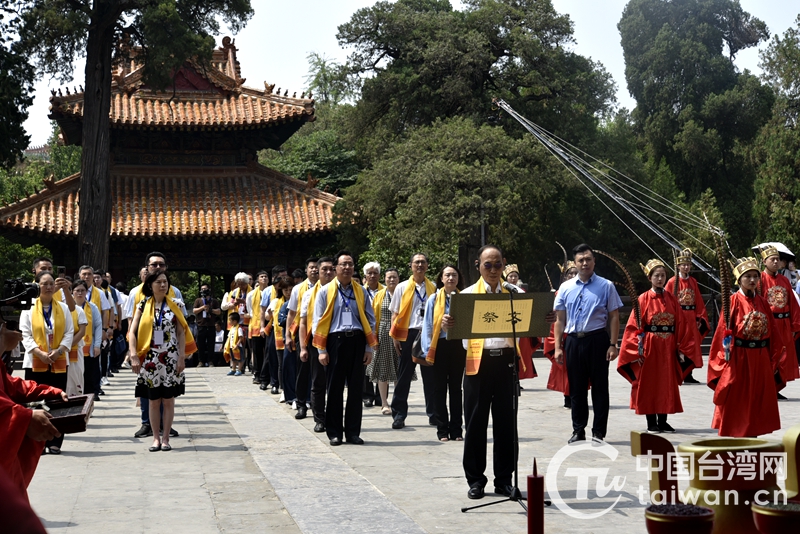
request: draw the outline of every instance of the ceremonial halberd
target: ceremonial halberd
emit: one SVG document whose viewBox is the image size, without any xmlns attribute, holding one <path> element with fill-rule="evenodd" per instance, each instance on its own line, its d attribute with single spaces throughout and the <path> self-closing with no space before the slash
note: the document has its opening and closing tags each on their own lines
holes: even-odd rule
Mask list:
<svg viewBox="0 0 800 534">
<path fill-rule="evenodd" d="M 233 42 L 227 36 L 206 67 L 191 59 L 176 73 L 174 87 L 159 93 L 145 86 L 138 48 L 123 48 L 113 76 L 110 116 L 111 140 L 112 221 L 109 266 L 116 280 L 136 275 L 146 253 L 155 248 L 168 254 L 171 269 L 231 274 L 244 270 L 255 271 L 280 263 L 300 265 L 309 251 L 331 240 L 331 208 L 339 197 L 317 189 L 312 185 L 257 164 L 257 151 L 266 148 L 277 149 L 306 122 L 314 120 L 314 101 L 309 97 L 276 93 L 273 85 L 264 84 L 264 90 L 245 87 Z M 59 264 L 76 265 L 80 190 L 80 173 L 54 183 L 48 182 L 43 190 L 0 209 L 0 233 L 23 244 L 39 243 L 49 248 Z M 66 89 L 52 92 L 50 118 L 58 122 L 65 144 L 81 145 L 84 94 Z"/>
</svg>

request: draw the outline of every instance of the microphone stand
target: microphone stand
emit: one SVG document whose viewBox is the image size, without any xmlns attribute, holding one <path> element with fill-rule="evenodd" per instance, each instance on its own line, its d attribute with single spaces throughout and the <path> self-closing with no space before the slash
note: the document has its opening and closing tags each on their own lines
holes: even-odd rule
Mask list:
<svg viewBox="0 0 800 534">
<path fill-rule="evenodd" d="M 518 484 L 518 461 L 519 453 L 518 416 L 518 401 L 520 394 L 520 386 L 518 370 L 518 365 L 519 355 L 517 349 L 517 338 L 515 324 L 520 321 L 516 318 L 514 309 L 513 300 L 514 291 L 509 290 L 509 299 L 510 303 L 514 358 L 511 365 L 513 376 L 513 397 L 512 401 L 513 417 L 514 447 L 514 478 L 512 494 L 507 498 L 474 506 L 460 508 L 463 513 L 472 510 L 511 501 L 516 502 L 527 512 L 528 510 L 523 500 Z M 549 501 L 545 501 L 546 506 L 550 504 Z"/>
</svg>

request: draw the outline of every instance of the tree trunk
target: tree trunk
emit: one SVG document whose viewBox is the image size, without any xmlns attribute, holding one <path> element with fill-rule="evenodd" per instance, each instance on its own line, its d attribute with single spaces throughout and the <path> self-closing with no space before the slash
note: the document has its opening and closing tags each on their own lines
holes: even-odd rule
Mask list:
<svg viewBox="0 0 800 534">
<path fill-rule="evenodd" d="M 78 243 L 80 263 L 107 270 L 112 209 L 110 173 L 110 123 L 109 119 L 112 73 L 112 55 L 116 2 L 106 1 L 95 1 L 87 40 L 83 121 Z"/>
</svg>

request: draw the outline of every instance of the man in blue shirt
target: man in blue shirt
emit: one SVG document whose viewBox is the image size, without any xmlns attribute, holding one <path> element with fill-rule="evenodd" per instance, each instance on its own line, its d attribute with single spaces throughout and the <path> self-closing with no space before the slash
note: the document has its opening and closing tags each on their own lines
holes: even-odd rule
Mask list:
<svg viewBox="0 0 800 534">
<path fill-rule="evenodd" d="M 318 350 L 320 363 L 327 367 L 327 404 L 325 420 L 326 431 L 332 446 L 341 445 L 343 436 L 348 443 L 359 445 L 365 443 L 360 436 L 363 410 L 362 397 L 365 367 L 371 362 L 373 351 L 365 334 L 368 329 L 373 340 L 375 335 L 375 318 L 370 298 L 362 287 L 352 282 L 355 265 L 352 255 L 347 251 L 341 251 L 335 256 L 336 279 L 318 290 L 314 304 L 312 327 L 315 335 L 314 344 Z M 341 415 L 345 384 L 348 390 L 344 420 Z M 327 332 L 322 341 L 317 341 L 317 336 L 323 323 Z M 367 324 L 362 324 L 360 311 L 363 311 Z M 330 303 L 328 298 L 329 292 L 335 292 Z"/>
<path fill-rule="evenodd" d="M 586 243 L 573 248 L 574 260 L 578 270 L 578 276 L 561 284 L 554 302 L 554 308 L 557 318 L 554 329 L 555 347 L 554 358 L 560 363 L 566 358 L 572 408 L 573 433 L 568 443 L 585 440 L 585 428 L 588 423 L 588 387 L 591 382 L 592 401 L 594 416 L 592 431 L 592 440 L 602 441 L 606 435 L 609 406 L 608 375 L 609 362 L 618 357 L 617 343 L 620 329 L 619 313 L 622 303 L 613 283 L 594 273 L 595 261 L 593 250 Z M 567 336 L 563 347 L 562 342 L 564 332 Z"/>
<path fill-rule="evenodd" d="M 273 286 L 268 286 L 262 293 L 260 322 L 262 326 L 262 336 L 264 340 L 265 351 L 262 362 L 262 366 L 259 377 L 261 384 L 270 384 L 272 394 L 278 394 L 280 383 L 282 358 L 278 357 L 275 341 L 274 332 L 271 332 L 268 337 L 264 332 L 264 327 L 266 327 L 265 316 L 266 311 L 270 304 Z M 287 275 L 287 268 L 283 265 L 275 265 L 272 269 L 272 280 L 275 281 L 278 277 Z"/>
</svg>

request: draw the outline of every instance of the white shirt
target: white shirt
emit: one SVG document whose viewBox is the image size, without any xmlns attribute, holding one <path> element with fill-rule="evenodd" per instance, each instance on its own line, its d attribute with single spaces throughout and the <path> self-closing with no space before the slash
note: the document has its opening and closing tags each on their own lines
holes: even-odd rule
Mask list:
<svg viewBox="0 0 800 534">
<path fill-rule="evenodd" d="M 513 338 L 485 338 L 483 346 L 484 350 L 490 349 L 511 348 L 514 346 L 513 342 Z M 502 293 L 502 286 L 499 282 L 495 290 L 493 291 L 490 285 L 484 281 L 486 293 L 488 294 L 493 293 Z M 464 294 L 477 293 L 477 283 L 463 290 L 461 293 Z M 464 348 L 468 350 L 468 340 L 464 339 L 462 343 Z"/>
<path fill-rule="evenodd" d="M 20 330 L 23 335 L 22 341 L 25 352 L 23 363 L 23 368 L 33 368 L 33 357 L 32 351 L 38 347 L 33 337 L 32 328 L 31 311 L 36 300 L 32 304 L 32 308 L 21 312 L 20 319 Z M 65 354 L 68 353 L 72 345 L 74 330 L 73 323 L 69 309 L 66 304 L 54 300 L 52 304 L 60 306 L 66 318 L 65 323 L 64 332 L 59 346 L 63 348 Z M 48 350 L 54 350 L 57 347 L 53 347 Z M 47 327 L 45 322 L 45 329 Z"/>
<path fill-rule="evenodd" d="M 305 319 L 308 315 L 308 310 L 310 302 L 312 290 L 309 290 L 304 293 L 300 308 L 300 317 Z"/>
<path fill-rule="evenodd" d="M 81 325 L 88 325 L 88 321 L 84 311 L 81 307 L 76 305 L 76 309 L 78 317 L 78 325 L 74 325 L 74 333 L 77 334 L 77 332 L 80 328 Z M 82 357 L 82 349 L 85 344 L 85 340 L 84 340 L 86 333 L 84 333 L 84 337 L 81 338 L 78 343 L 77 346 L 79 357 Z"/>
<path fill-rule="evenodd" d="M 314 285 L 307 279 L 299 284 L 295 285 L 292 289 L 291 295 L 289 300 L 287 310 L 297 313 L 298 307 L 299 293 L 304 284 L 307 288 L 304 294 L 308 292 Z"/>
<path fill-rule="evenodd" d="M 225 330 L 215 331 L 215 339 L 214 352 L 222 352 L 224 343 L 225 335 Z"/>
<path fill-rule="evenodd" d="M 412 298 L 412 306 L 408 329 L 421 329 L 423 325 L 423 316 L 420 312 L 425 309 L 425 304 L 427 300 L 425 282 L 409 287 L 410 280 L 406 280 L 397 286 L 391 299 L 390 310 L 393 314 L 399 313 L 401 301 L 407 287 L 409 291 L 416 291 Z"/>
<path fill-rule="evenodd" d="M 112 309 L 112 306 L 101 287 L 99 288 L 92 286 L 87 293 L 86 300 L 92 302 L 92 292 L 97 291 L 99 292 L 101 304 L 101 312 Z"/>
</svg>

